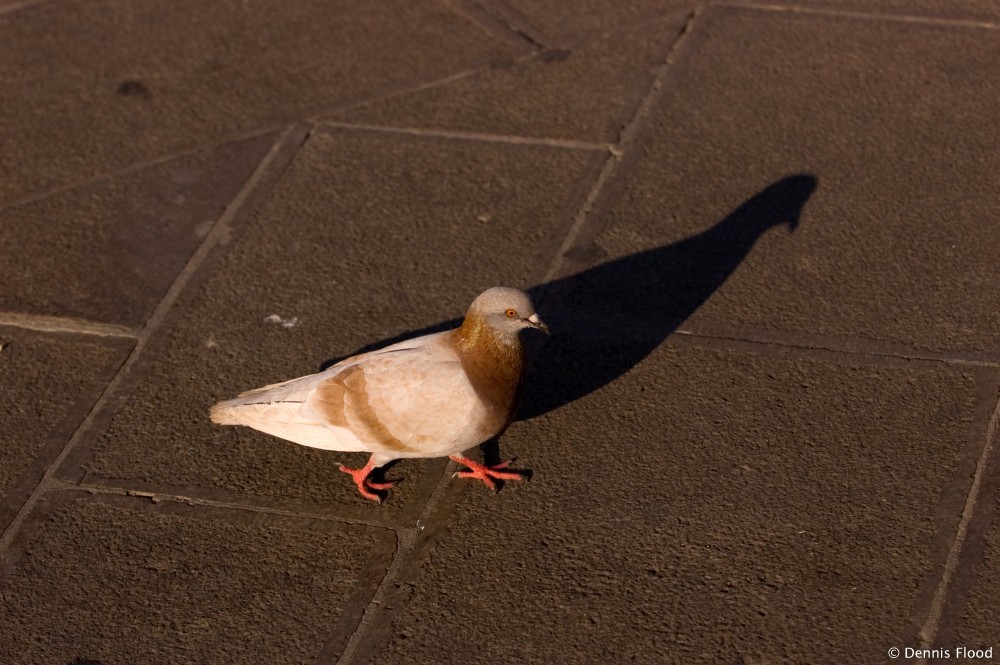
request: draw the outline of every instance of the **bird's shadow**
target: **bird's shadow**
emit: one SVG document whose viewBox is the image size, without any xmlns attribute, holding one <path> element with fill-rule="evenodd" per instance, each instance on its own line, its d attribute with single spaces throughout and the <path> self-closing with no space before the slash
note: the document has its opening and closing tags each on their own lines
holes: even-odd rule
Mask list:
<svg viewBox="0 0 1000 665">
<path fill-rule="evenodd" d="M 625 374 L 662 343 L 728 279 L 763 234 L 775 226 L 786 225 L 791 232 L 797 227 L 802 209 L 817 186 L 816 176 L 798 173 L 775 182 L 753 196 L 707 230 L 677 242 L 609 261 L 578 273 L 526 289 L 553 332 L 545 353 L 536 355 L 516 420 L 530 419 L 566 405 L 606 385 Z M 354 353 L 374 350 L 409 338 L 457 327 L 462 319 L 456 318 L 365 346 Z M 499 460 L 495 440 L 482 445 L 488 463 Z M 349 355 L 323 362 L 323 370 Z"/>
</svg>

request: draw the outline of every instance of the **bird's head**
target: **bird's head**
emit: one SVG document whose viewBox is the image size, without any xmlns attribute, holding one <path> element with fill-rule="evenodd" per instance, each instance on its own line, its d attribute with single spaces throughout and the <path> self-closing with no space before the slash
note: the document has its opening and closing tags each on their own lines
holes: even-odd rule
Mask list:
<svg viewBox="0 0 1000 665">
<path fill-rule="evenodd" d="M 538 329 L 548 334 L 549 330 L 545 323 L 540 319 L 529 296 L 521 290 L 505 287 L 493 287 L 483 292 L 473 301 L 466 315 L 466 321 L 475 321 L 487 327 L 502 341 L 512 345 L 517 339 L 519 331 L 528 328 Z"/>
</svg>

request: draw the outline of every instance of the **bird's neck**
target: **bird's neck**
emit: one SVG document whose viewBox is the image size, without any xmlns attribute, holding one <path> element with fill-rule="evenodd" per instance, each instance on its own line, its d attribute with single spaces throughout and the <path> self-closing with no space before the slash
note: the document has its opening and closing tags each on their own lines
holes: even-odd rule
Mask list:
<svg viewBox="0 0 1000 665">
<path fill-rule="evenodd" d="M 478 394 L 485 400 L 503 408 L 513 410 L 519 396 L 521 383 L 526 369 L 526 356 L 519 337 L 515 336 L 512 340 L 504 339 L 488 326 L 480 316 L 468 315 L 461 326 L 453 332 L 456 347 L 463 366 Z"/>
</svg>

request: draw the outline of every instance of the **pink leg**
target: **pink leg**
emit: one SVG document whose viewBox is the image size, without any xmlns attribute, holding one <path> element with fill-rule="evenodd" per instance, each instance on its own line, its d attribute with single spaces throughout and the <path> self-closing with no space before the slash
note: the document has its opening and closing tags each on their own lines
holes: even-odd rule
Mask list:
<svg viewBox="0 0 1000 665">
<path fill-rule="evenodd" d="M 340 464 L 339 470 L 351 475 L 361 495 L 370 500 L 381 503 L 384 498 L 372 490 L 387 490 L 393 487 L 397 481 L 390 481 L 378 483 L 368 480 L 369 475 L 375 470 L 374 461 L 371 457 L 364 467 L 357 469 L 353 469 Z"/>
<path fill-rule="evenodd" d="M 468 470 L 456 472 L 453 477 L 481 479 L 492 491 L 497 492 L 495 480 L 522 480 L 526 477 L 524 473 L 513 471 L 502 471 L 510 465 L 510 460 L 506 460 L 492 466 L 477 463 L 458 454 L 449 456 L 451 460 L 468 467 Z"/>
</svg>

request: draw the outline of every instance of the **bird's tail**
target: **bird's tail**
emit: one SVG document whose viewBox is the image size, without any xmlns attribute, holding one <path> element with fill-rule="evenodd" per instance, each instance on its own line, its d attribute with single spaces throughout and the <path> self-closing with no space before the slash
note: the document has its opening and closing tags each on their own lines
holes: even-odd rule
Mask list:
<svg viewBox="0 0 1000 665">
<path fill-rule="evenodd" d="M 228 400 L 216 404 L 210 408 L 209 415 L 211 422 L 222 425 L 236 425 L 243 424 L 238 415 L 240 405 L 234 402 L 237 400 Z"/>
<path fill-rule="evenodd" d="M 237 397 L 217 403 L 209 410 L 209 416 L 213 423 L 225 425 L 250 425 L 259 420 L 260 412 L 273 403 L 279 403 L 289 400 L 299 402 L 305 398 L 296 396 L 300 390 L 307 393 L 314 382 L 323 378 L 318 375 L 311 375 L 268 385 L 244 392 Z"/>
</svg>

